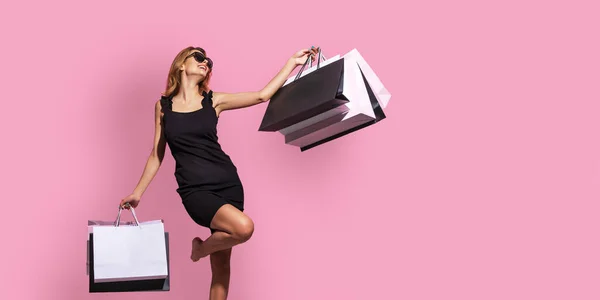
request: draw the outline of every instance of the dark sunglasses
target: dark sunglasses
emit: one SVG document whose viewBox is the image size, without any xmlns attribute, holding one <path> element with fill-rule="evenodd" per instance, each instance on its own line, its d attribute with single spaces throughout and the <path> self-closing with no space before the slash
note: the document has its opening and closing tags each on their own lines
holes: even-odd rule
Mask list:
<svg viewBox="0 0 600 300">
<path fill-rule="evenodd" d="M 213 62 L 210 58 L 206 57 L 203 53 L 199 52 L 195 52 L 189 56 L 193 56 L 195 60 L 199 63 L 203 63 L 206 59 L 208 68 L 211 69 L 213 68 Z"/>
</svg>

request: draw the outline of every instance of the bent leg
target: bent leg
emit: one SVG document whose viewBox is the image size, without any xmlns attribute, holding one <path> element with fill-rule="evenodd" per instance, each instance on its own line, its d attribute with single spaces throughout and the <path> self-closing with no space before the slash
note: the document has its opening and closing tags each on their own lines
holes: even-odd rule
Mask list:
<svg viewBox="0 0 600 300">
<path fill-rule="evenodd" d="M 251 237 L 254 231 L 254 223 L 249 217 L 231 204 L 224 204 L 217 212 L 211 222 L 210 227 L 216 230 L 207 240 L 202 242 L 199 238 L 196 238 L 192 254 L 192 260 L 196 261 L 215 252 L 228 249 L 234 246 L 248 241 Z"/>
</svg>

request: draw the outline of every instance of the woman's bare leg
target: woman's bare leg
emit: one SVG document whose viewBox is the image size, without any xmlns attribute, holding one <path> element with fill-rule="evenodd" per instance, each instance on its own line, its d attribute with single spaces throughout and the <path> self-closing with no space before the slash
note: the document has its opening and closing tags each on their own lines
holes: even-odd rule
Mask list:
<svg viewBox="0 0 600 300">
<path fill-rule="evenodd" d="M 246 242 L 250 239 L 254 231 L 254 223 L 249 217 L 232 205 L 226 204 L 219 209 L 213 218 L 210 227 L 217 230 L 205 242 L 198 238 L 193 239 L 193 245 L 191 259 L 196 261 L 218 251 L 229 249 L 236 245 Z"/>
<path fill-rule="evenodd" d="M 210 254 L 210 258 L 212 273 L 212 278 L 210 290 L 210 300 L 226 300 L 228 295 L 230 279 L 230 262 L 232 250 L 231 248 L 225 250 L 221 250 Z"/>
</svg>

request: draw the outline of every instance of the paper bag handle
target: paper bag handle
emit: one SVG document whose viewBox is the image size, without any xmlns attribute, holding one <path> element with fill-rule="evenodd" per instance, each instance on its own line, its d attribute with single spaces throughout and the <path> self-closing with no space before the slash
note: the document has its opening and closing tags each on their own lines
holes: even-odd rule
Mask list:
<svg viewBox="0 0 600 300">
<path fill-rule="evenodd" d="M 131 211 L 134 219 L 137 226 L 139 226 L 139 222 L 136 216 L 134 208 L 128 203 L 124 205 L 129 208 Z M 115 227 L 118 227 L 120 224 L 121 211 L 125 208 L 121 206 L 119 206 L 119 209 L 117 218 L 115 222 Z"/>
<path fill-rule="evenodd" d="M 296 76 L 294 80 L 294 81 L 298 79 L 299 79 L 307 64 L 310 63 L 310 67 L 312 67 L 312 60 L 309 55 L 306 61 L 302 66 L 300 70 Z M 323 61 L 327 60 L 326 59 L 322 53 L 320 46 L 318 49 L 317 68 L 318 70 L 320 67 L 320 63 L 322 58 Z"/>
</svg>

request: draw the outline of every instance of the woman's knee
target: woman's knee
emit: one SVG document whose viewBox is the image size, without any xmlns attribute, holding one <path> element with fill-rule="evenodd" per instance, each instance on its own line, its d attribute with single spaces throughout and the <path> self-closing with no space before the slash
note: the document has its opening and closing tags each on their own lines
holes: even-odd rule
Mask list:
<svg viewBox="0 0 600 300">
<path fill-rule="evenodd" d="M 211 228 L 212 228 L 230 233 L 232 237 L 240 243 L 242 243 L 250 239 L 254 231 L 254 222 L 246 215 L 233 206 L 229 204 L 221 207 L 211 222 Z"/>
<path fill-rule="evenodd" d="M 234 238 L 242 243 L 247 241 L 252 237 L 254 230 L 254 224 L 252 220 L 248 217 L 243 217 L 237 224 L 233 233 Z"/>
</svg>

